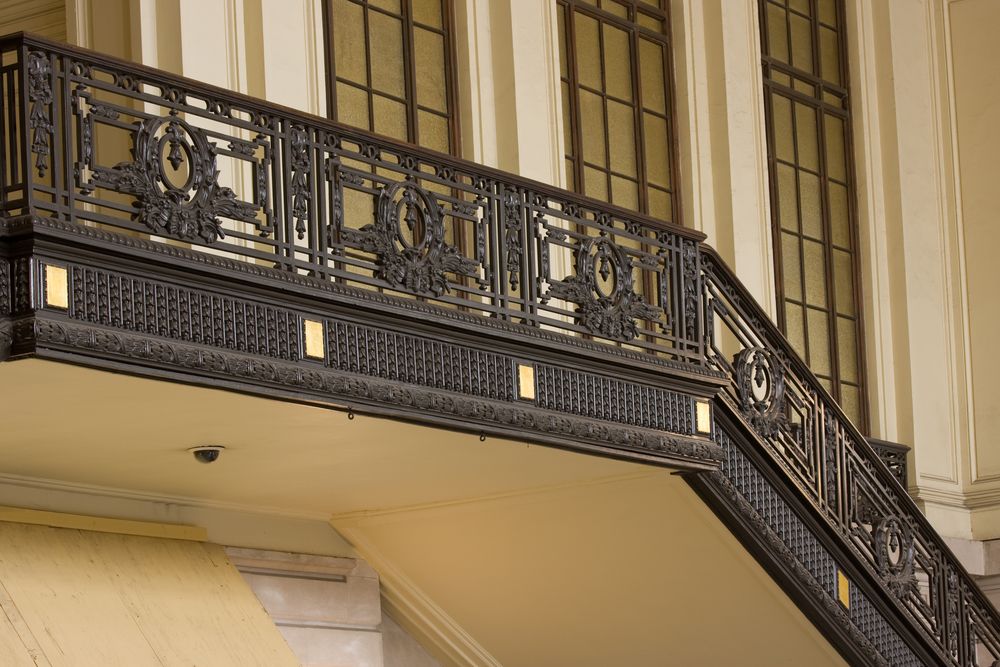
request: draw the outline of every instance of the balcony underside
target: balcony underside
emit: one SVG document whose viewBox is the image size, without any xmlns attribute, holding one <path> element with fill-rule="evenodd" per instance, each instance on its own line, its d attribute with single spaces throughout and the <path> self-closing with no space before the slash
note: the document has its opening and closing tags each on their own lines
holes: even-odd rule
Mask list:
<svg viewBox="0 0 1000 667">
<path fill-rule="evenodd" d="M 446 639 L 482 650 L 504 665 L 653 665 L 664 664 L 705 665 L 843 665 L 839 655 L 680 477 L 654 467 L 494 438 L 360 415 L 352 419 L 340 411 L 38 360 L 23 360 L 0 365 L 0 399 L 9 410 L 0 444 L 5 456 L 0 484 L 43 479 L 57 486 L 135 492 L 145 496 L 329 519 L 382 574 L 388 608 L 432 647 Z M 206 442 L 228 447 L 221 460 L 209 465 L 197 464 L 185 448 Z M 441 612 L 436 624 L 415 625 L 415 613 L 434 606 Z M 441 626 L 445 616 L 458 628 Z"/>
</svg>

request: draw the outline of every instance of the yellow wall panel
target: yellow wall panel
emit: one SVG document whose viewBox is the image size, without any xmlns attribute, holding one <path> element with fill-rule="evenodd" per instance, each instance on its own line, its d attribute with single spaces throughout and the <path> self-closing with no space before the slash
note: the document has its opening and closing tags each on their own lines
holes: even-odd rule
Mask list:
<svg viewBox="0 0 1000 667">
<path fill-rule="evenodd" d="M 37 642 L 42 655 L 53 667 L 97 665 L 204 665 L 208 666 L 293 665 L 299 664 L 249 588 L 218 546 L 196 542 L 112 534 L 0 522 L 0 581 L 10 598 L 7 607 L 16 611 Z M 0 627 L 0 651 L 7 647 L 7 630 Z"/>
<path fill-rule="evenodd" d="M 0 36 L 17 31 L 25 31 L 62 41 L 66 41 L 66 16 L 64 0 L 6 0 L 0 3 Z"/>
</svg>

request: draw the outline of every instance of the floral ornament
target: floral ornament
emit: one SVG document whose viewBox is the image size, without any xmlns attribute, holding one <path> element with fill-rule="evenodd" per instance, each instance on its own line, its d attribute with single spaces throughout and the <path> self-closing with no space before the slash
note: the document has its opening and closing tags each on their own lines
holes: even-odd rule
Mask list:
<svg viewBox="0 0 1000 667">
<path fill-rule="evenodd" d="M 479 263 L 464 256 L 454 247 L 446 243 L 442 214 L 439 206 L 431 195 L 410 181 L 390 184 L 380 190 L 375 222 L 356 230 L 344 230 L 346 240 L 377 256 L 375 277 L 395 287 L 401 287 L 413 293 L 439 296 L 450 291 L 448 273 L 477 278 Z"/>
<path fill-rule="evenodd" d="M 225 237 L 220 216 L 257 225 L 258 206 L 239 200 L 231 189 L 219 185 L 215 145 L 207 140 L 204 133 L 178 118 L 170 117 L 142 120 L 135 132 L 132 151 L 133 161 L 120 163 L 112 168 L 94 167 L 92 185 L 134 195 L 137 210 L 132 217 L 146 226 L 154 233 L 187 241 L 198 241 L 209 244 Z M 186 178 L 180 170 L 185 164 L 187 168 Z"/>
<path fill-rule="evenodd" d="M 633 265 L 625 250 L 604 236 L 596 238 L 587 238 L 580 241 L 576 248 L 575 275 L 552 283 L 547 296 L 566 300 L 577 304 L 577 313 L 581 322 L 589 331 L 606 338 L 624 342 L 630 341 L 639 336 L 637 320 L 655 320 L 661 318 L 662 310 L 643 301 L 641 296 L 634 291 Z"/>
</svg>

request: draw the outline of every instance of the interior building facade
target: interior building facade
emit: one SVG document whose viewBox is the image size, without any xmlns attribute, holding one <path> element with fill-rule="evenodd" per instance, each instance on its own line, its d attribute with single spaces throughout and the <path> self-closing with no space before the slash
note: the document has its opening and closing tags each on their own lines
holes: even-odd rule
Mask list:
<svg viewBox="0 0 1000 667">
<path fill-rule="evenodd" d="M 978 0 L 0 0 L 0 17 L 0 325 L 0 663 L 14 665 L 285 665 L 380 667 L 586 665 L 1000 665 L 1000 362 L 988 349 L 1000 318 L 992 251 L 1000 248 L 992 197 L 1000 177 L 1000 77 L 991 45 L 1000 24 L 1000 2 Z"/>
</svg>

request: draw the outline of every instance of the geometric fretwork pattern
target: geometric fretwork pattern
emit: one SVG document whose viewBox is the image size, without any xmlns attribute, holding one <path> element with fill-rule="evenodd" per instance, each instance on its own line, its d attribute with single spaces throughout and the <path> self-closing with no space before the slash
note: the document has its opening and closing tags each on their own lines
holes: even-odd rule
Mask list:
<svg viewBox="0 0 1000 667">
<path fill-rule="evenodd" d="M 725 456 L 720 470 L 740 494 L 756 511 L 765 524 L 777 535 L 802 566 L 810 573 L 832 602 L 837 599 L 836 585 L 837 573 L 836 561 L 748 458 L 740 450 L 738 445 L 724 432 L 720 430 L 716 440 L 724 446 Z M 918 666 L 922 664 L 857 586 L 851 586 L 850 621 L 873 646 L 889 665 L 896 667 Z"/>
</svg>

